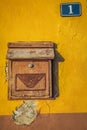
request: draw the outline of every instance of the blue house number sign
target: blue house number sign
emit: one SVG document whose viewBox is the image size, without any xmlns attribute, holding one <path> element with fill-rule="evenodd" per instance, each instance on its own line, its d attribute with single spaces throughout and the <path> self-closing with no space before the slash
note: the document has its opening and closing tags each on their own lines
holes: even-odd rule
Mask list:
<svg viewBox="0 0 87 130">
<path fill-rule="evenodd" d="M 61 16 L 80 16 L 81 14 L 81 4 L 79 3 L 62 3 L 60 6 Z"/>
</svg>

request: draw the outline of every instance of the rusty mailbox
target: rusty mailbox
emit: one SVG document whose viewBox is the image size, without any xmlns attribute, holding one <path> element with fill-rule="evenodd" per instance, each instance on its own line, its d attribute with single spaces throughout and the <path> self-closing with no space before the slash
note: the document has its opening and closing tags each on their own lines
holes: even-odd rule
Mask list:
<svg viewBox="0 0 87 130">
<path fill-rule="evenodd" d="M 54 58 L 54 44 L 51 42 L 28 42 L 30 43 L 22 42 L 18 42 L 16 43 L 9 43 L 8 46 L 7 58 L 8 60 L 8 82 L 9 90 L 8 88 L 9 95 L 9 99 L 48 99 L 52 98 L 52 61 Z"/>
</svg>

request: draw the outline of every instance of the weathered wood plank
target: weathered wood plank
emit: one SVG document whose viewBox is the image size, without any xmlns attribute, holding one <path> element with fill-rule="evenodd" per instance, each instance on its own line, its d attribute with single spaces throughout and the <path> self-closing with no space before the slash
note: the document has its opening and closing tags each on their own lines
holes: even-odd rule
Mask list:
<svg viewBox="0 0 87 130">
<path fill-rule="evenodd" d="M 35 41 L 31 42 L 11 42 L 13 43 L 9 42 L 8 45 L 8 47 L 11 48 L 29 48 L 27 47 L 32 48 L 53 48 L 54 46 L 53 42 L 49 41 L 48 42 L 46 41 L 38 41 L 34 42 Z"/>
<path fill-rule="evenodd" d="M 34 49 L 28 49 L 30 48 L 26 49 L 8 49 L 7 58 L 8 59 L 54 59 L 54 52 L 53 48 L 48 48 L 36 49 L 32 48 Z"/>
</svg>

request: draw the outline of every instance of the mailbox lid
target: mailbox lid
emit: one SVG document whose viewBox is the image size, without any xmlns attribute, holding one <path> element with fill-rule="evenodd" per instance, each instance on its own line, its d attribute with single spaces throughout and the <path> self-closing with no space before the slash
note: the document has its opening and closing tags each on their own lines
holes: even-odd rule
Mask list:
<svg viewBox="0 0 87 130">
<path fill-rule="evenodd" d="M 24 42 L 10 43 L 8 44 L 8 48 L 7 59 L 54 59 L 54 44 L 51 42 L 46 42 L 42 41 L 44 42 Z"/>
</svg>

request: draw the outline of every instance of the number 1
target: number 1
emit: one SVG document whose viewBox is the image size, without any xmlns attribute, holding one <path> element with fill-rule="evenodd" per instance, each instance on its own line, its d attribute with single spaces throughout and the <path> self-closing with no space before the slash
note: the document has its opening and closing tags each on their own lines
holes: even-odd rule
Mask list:
<svg viewBox="0 0 87 130">
<path fill-rule="evenodd" d="M 69 7 L 69 14 L 73 14 L 72 5 L 67 6 Z"/>
</svg>

